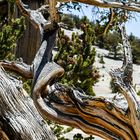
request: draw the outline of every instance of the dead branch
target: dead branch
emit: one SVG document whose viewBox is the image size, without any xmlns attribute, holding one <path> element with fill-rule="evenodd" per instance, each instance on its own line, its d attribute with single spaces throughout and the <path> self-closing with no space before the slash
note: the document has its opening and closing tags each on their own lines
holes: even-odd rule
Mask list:
<svg viewBox="0 0 140 140">
<path fill-rule="evenodd" d="M 41 29 L 47 29 L 51 30 L 53 28 L 54 24 L 53 23 L 55 22 L 48 20 L 45 19 L 43 14 L 45 13 L 46 15 L 48 14 L 49 16 L 49 12 L 48 12 L 49 10 L 47 9 L 48 5 L 41 6 L 40 8 L 36 10 L 32 10 L 20 0 L 16 0 L 16 3 L 22 14 L 32 23 L 34 27 L 38 29 L 39 27 L 41 34 L 43 30 Z"/>
<path fill-rule="evenodd" d="M 117 69 L 112 71 L 111 74 L 117 85 L 125 97 L 128 103 L 129 111 L 130 111 L 129 114 L 131 122 L 137 136 L 137 139 L 140 139 L 139 131 L 140 127 L 140 99 L 134 89 L 132 85 L 132 77 L 133 67 L 132 58 L 131 49 L 130 45 L 128 41 L 128 35 L 127 37 L 126 32 L 123 25 L 122 27 L 120 27 L 121 32 L 123 41 L 124 49 L 124 62 L 122 68 Z"/>
<path fill-rule="evenodd" d="M 4 140 L 10 139 L 15 140 L 40 140 L 44 139 L 51 140 L 56 139 L 46 123 L 40 115 L 37 110 L 32 100 L 26 92 L 22 87 L 21 83 L 15 79 L 9 76 L 0 68 L 0 116 L 0 128 L 2 129 L 3 133 L 2 139 L 7 136 L 8 138 Z"/>
<path fill-rule="evenodd" d="M 131 11 L 140 12 L 140 7 L 139 3 L 135 2 L 137 1 L 131 1 L 133 2 L 126 1 L 125 3 L 122 1 L 115 0 L 117 1 L 115 1 L 111 0 L 113 1 L 101 0 L 56 0 L 59 2 L 70 2 L 70 1 L 83 3 L 96 6 L 98 7 L 107 8 L 119 8 Z"/>
<path fill-rule="evenodd" d="M 51 61 L 51 55 L 53 46 L 54 47 L 55 43 L 57 28 L 54 28 L 48 31 L 44 26 L 48 19 L 44 19 L 43 15 L 39 12 L 43 9 L 36 11 L 27 9 L 25 5 L 19 0 L 17 0 L 17 4 L 21 10 L 23 14 L 37 25 L 37 28 L 40 28 L 41 33 L 42 37 L 40 48 L 33 62 L 32 66 L 24 67 L 23 64 L 16 65 L 18 64 L 3 63 L 5 67 L 11 68 L 12 66 L 16 67 L 20 74 L 26 73 L 27 72 L 32 73 L 33 78 L 32 95 L 33 100 L 35 104 L 32 103 L 30 97 L 25 100 L 21 97 L 29 97 L 24 95 L 24 91 L 20 85 L 12 79 L 6 75 L 4 73 L 1 69 L 0 74 L 0 89 L 0 98 L 3 98 L 0 101 L 1 108 L 8 104 L 8 108 L 4 108 L 0 113 L 3 122 L 3 116 L 9 120 L 11 125 L 15 128 L 14 135 L 23 136 L 17 139 L 27 139 L 27 135 L 32 139 L 39 139 L 44 136 L 47 139 L 56 139 L 53 135 L 48 137 L 49 129 L 43 121 L 43 129 L 40 128 L 40 123 L 42 120 L 38 113 L 39 112 L 44 119 L 48 118 L 62 124 L 68 125 L 79 128 L 89 134 L 94 134 L 106 139 L 113 140 L 125 139 L 126 140 L 140 140 L 140 105 L 139 99 L 135 91 L 132 86 L 132 78 L 133 66 L 132 61 L 131 48 L 123 25 L 120 28 L 123 41 L 124 51 L 124 61 L 122 67 L 111 71 L 111 75 L 117 85 L 120 89 L 124 97 L 122 100 L 126 102 L 126 106 L 121 106 L 116 104 L 116 100 L 121 101 L 119 98 L 109 100 L 101 97 L 92 97 L 85 95 L 85 93 L 73 87 L 66 86 L 58 83 L 55 83 L 55 79 L 64 74 L 64 70 L 60 66 L 55 63 Z M 131 4 L 131 5 L 114 2 L 105 2 L 98 0 L 92 1 L 94 0 L 78 0 L 76 1 L 104 7 L 120 7 L 129 10 L 139 10 L 138 6 Z M 32 121 L 29 123 L 28 118 L 33 121 L 35 126 L 32 127 Z M 55 4 L 54 0 L 50 5 L 54 8 Z M 32 114 L 37 113 L 37 117 Z M 6 128 L 4 131 L 8 135 Z M 28 131 L 24 131 L 26 127 Z M 44 135 L 40 135 L 42 131 Z M 37 16 L 41 17 L 38 20 Z M 23 132 L 22 135 L 18 133 Z M 38 116 L 40 121 L 37 120 Z M 15 68 L 11 69 L 15 71 Z M 4 112 L 5 109 L 6 115 Z M 24 115 L 24 118 L 21 116 Z M 44 129 L 44 125 L 46 126 Z"/>
<path fill-rule="evenodd" d="M 1 60 L 0 65 L 3 67 L 7 70 L 9 70 L 14 72 L 28 79 L 31 79 L 33 77 L 32 72 L 32 67 L 31 66 L 26 64 L 23 62 L 19 61 L 15 61 L 11 62 L 7 60 L 3 61 L 2 62 Z"/>
<path fill-rule="evenodd" d="M 102 34 L 104 36 L 105 36 L 108 30 L 114 19 L 114 14 L 115 14 L 113 10 L 113 8 L 110 8 L 109 21 L 108 21 Z"/>
</svg>

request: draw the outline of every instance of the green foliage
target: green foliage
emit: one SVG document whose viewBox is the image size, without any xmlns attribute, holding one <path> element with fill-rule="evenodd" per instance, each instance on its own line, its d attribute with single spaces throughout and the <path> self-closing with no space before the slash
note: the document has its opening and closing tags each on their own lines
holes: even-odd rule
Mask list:
<svg viewBox="0 0 140 140">
<path fill-rule="evenodd" d="M 112 93 L 116 93 L 120 90 L 118 88 L 114 83 L 112 79 L 110 82 L 110 87 L 112 91 Z"/>
<path fill-rule="evenodd" d="M 61 17 L 61 21 L 65 24 L 67 25 L 68 29 L 70 29 L 70 30 L 74 28 L 75 26 L 75 24 L 72 17 L 69 16 L 71 15 L 64 15 Z"/>
<path fill-rule="evenodd" d="M 105 64 L 103 57 L 103 55 L 101 55 L 100 58 L 99 63 L 104 64 Z"/>
<path fill-rule="evenodd" d="M 109 50 L 109 56 L 115 59 L 120 59 L 122 56 L 121 49 L 122 51 L 122 46 L 120 45 L 121 39 L 120 34 L 116 31 L 112 32 L 110 32 L 105 36 L 104 37 L 104 48 Z"/>
<path fill-rule="evenodd" d="M 12 60 L 14 58 L 13 51 L 16 46 L 16 44 L 17 40 L 21 37 L 23 32 L 25 28 L 25 24 L 24 21 L 25 23 L 24 17 L 13 19 L 14 12 L 14 8 L 15 0 L 7 0 L 8 4 L 8 15 L 3 15 L 6 17 L 1 16 L 0 23 L 0 43 L 1 41 L 0 46 L 0 59 L 8 59 Z"/>
<path fill-rule="evenodd" d="M 122 43 L 120 36 L 120 34 L 116 31 L 112 32 L 110 32 L 105 36 L 101 39 L 101 37 L 100 39 L 99 37 L 97 41 L 102 43 L 104 45 L 100 46 L 99 44 L 99 47 L 102 47 L 108 50 L 109 50 L 109 57 L 116 59 L 121 59 L 123 56 L 122 49 L 123 49 L 121 44 L 119 43 Z M 133 58 L 133 62 L 136 63 L 140 64 L 140 40 L 139 38 L 135 36 L 131 33 L 129 37 L 129 40 L 131 45 Z"/>
<path fill-rule="evenodd" d="M 112 32 L 110 32 L 105 36 L 104 37 L 104 48 L 106 48 L 110 50 L 117 46 L 119 42 L 120 43 L 121 42 L 121 38 L 119 33 L 116 31 Z"/>
<path fill-rule="evenodd" d="M 129 37 L 129 40 L 132 47 L 132 48 L 133 62 L 136 63 L 140 64 L 140 39 L 136 37 L 131 33 Z"/>
<path fill-rule="evenodd" d="M 31 94 L 31 90 L 32 80 L 28 79 L 30 80 L 26 80 L 22 78 L 23 83 L 23 87 L 27 92 L 30 96 Z"/>
<path fill-rule="evenodd" d="M 13 55 L 12 54 L 13 50 L 16 46 L 17 38 L 18 40 L 21 36 L 25 28 L 24 22 L 24 18 L 22 16 L 21 18 L 13 19 L 11 19 L 11 22 L 3 25 L 1 29 L 0 30 L 0 43 L 1 41 L 0 48 L 0 59 L 11 59 L 9 60 L 13 59 Z"/>
<path fill-rule="evenodd" d="M 73 130 L 73 128 L 71 127 L 64 128 L 63 126 L 56 123 L 52 121 L 48 120 L 47 121 L 47 122 L 50 127 L 54 133 L 58 140 L 66 140 L 65 136 L 64 138 L 64 134 L 65 134 Z"/>
<path fill-rule="evenodd" d="M 72 17 L 74 22 L 75 22 L 75 27 L 78 29 L 80 29 L 80 25 L 81 19 L 80 20 L 79 16 L 73 15 L 70 16 Z"/>
<path fill-rule="evenodd" d="M 139 95 L 140 97 L 140 89 L 137 93 L 137 95 Z"/>
<path fill-rule="evenodd" d="M 105 33 L 108 33 L 110 31 L 116 30 L 118 29 L 118 25 L 119 25 L 124 22 L 126 22 L 130 19 L 133 18 L 132 12 L 124 10 L 124 9 L 113 8 L 112 10 L 111 9 L 98 9 L 98 10 L 94 8 L 93 10 L 93 14 L 96 15 L 96 20 L 95 24 L 96 22 L 95 26 L 96 25 L 95 29 L 95 33 L 97 37 L 101 37 L 105 35 L 104 32 L 104 31 L 108 25 L 107 32 Z M 113 13 L 113 20 L 112 18 L 112 14 Z M 112 11 L 113 11 L 114 12 L 110 12 Z"/>
<path fill-rule="evenodd" d="M 83 23 L 81 24 L 81 28 L 83 32 L 83 34 L 79 37 L 77 34 L 73 33 L 71 39 L 68 36 L 64 35 L 64 31 L 60 30 L 58 34 L 58 39 L 57 44 L 58 48 L 58 52 L 55 57 L 54 60 L 63 67 L 64 67 L 65 71 L 65 73 L 63 77 L 61 78 L 61 82 L 65 84 L 72 85 L 76 87 L 78 87 L 84 90 L 87 94 L 92 95 L 94 95 L 93 86 L 97 81 L 99 77 L 99 74 L 95 67 L 93 67 L 94 61 L 95 61 L 95 57 L 96 51 L 95 53 L 95 48 L 92 47 L 92 43 L 93 43 L 95 39 L 94 32 L 91 27 L 91 25 L 84 21 L 86 21 L 87 20 L 83 20 Z"/>
<path fill-rule="evenodd" d="M 71 127 L 66 127 L 65 129 L 65 127 L 54 122 L 49 120 L 47 120 L 47 122 L 51 129 L 54 133 L 58 140 L 70 140 L 66 138 L 65 137 L 64 135 L 72 131 L 74 129 Z M 77 133 L 73 136 L 73 140 L 92 140 L 95 138 L 91 135 L 89 136 L 84 138 L 82 135 L 83 134 Z"/>
<path fill-rule="evenodd" d="M 128 21 L 129 19 L 134 18 L 132 12 L 124 10 L 125 9 L 112 8 L 114 9 L 98 9 L 98 11 L 95 7 L 93 10 L 93 14 L 96 16 L 95 19 L 94 24 L 94 28 L 96 39 L 96 45 L 100 47 L 100 48 L 104 48 L 110 50 L 111 52 L 111 56 L 112 54 L 114 58 L 117 57 L 116 54 L 117 50 L 116 43 L 118 44 L 118 43 L 120 39 L 120 34 L 119 36 L 117 35 L 118 25 L 120 25 L 120 24 Z M 114 52 L 115 50 L 115 54 Z"/>
</svg>

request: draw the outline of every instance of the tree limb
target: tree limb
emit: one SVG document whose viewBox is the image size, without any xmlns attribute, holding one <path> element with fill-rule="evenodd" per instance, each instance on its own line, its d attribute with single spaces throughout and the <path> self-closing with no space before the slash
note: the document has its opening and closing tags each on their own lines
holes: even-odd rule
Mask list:
<svg viewBox="0 0 140 140">
<path fill-rule="evenodd" d="M 42 35 L 42 29 L 48 30 L 46 29 L 49 29 L 50 30 L 54 28 L 54 25 L 53 21 L 47 20 L 45 19 L 43 13 L 46 12 L 44 13 L 49 15 L 48 10 L 49 9 L 45 9 L 49 6 L 47 5 L 45 5 L 36 10 L 32 10 L 20 0 L 16 0 L 16 3 L 22 14 L 32 23 L 34 27 L 38 29 L 39 28 Z"/>
<path fill-rule="evenodd" d="M 111 9 L 110 7 L 110 11 L 109 20 L 105 26 L 105 28 L 102 34 L 104 35 L 102 36 L 105 36 L 108 30 L 114 19 L 114 14 L 115 14 L 112 7 Z"/>
<path fill-rule="evenodd" d="M 8 76 L 4 71 L 0 68 L 0 116 L 0 127 L 5 134 L 6 137 L 6 134 L 8 138 L 14 140 L 44 140 L 42 139 L 52 140 L 56 139 L 55 137 L 44 120 L 43 119 L 38 112 L 32 100 L 22 87 L 20 83 L 20 82 L 13 78 Z"/>
<path fill-rule="evenodd" d="M 112 70 L 111 74 L 117 85 L 125 97 L 128 103 L 129 110 L 129 114 L 131 122 L 132 125 L 134 129 L 137 136 L 137 139 L 140 139 L 140 133 L 139 135 L 140 125 L 140 99 L 134 89 L 132 85 L 132 76 L 133 68 L 132 57 L 130 44 L 129 44 L 127 35 L 123 25 L 122 27 L 120 27 L 121 32 L 123 41 L 124 49 L 124 53 L 125 57 L 124 58 L 124 62 L 122 68 L 116 69 L 117 70 Z"/>
<path fill-rule="evenodd" d="M 63 74 L 63 69 L 54 63 L 50 62 L 45 64 L 36 81 L 34 86 L 32 95 L 37 108 L 44 118 L 48 117 L 53 120 L 63 124 L 66 124 L 71 126 L 80 128 L 87 133 L 98 135 L 106 139 L 139 139 L 139 123 L 133 127 L 134 123 L 138 122 L 138 119 L 136 119 L 136 113 L 131 113 L 134 115 L 130 115 L 131 110 L 133 111 L 132 107 L 135 104 L 132 104 L 135 100 L 131 98 L 128 99 L 130 93 L 128 92 L 126 96 L 124 95 L 128 103 L 129 109 L 125 110 L 114 105 L 114 103 L 107 100 L 103 98 L 98 98 L 94 97 L 94 98 L 84 95 L 84 93 L 73 88 L 67 87 L 63 85 L 53 84 L 55 85 L 49 86 L 53 83 L 51 82 L 54 78 Z M 112 77 L 120 82 L 123 81 L 125 85 L 131 84 L 132 77 L 132 62 L 131 51 L 124 28 L 123 26 L 121 29 L 123 41 L 124 49 L 124 61 L 121 73 L 118 70 L 118 69 L 111 73 Z M 120 87 L 126 90 L 128 87 L 121 84 L 120 83 Z M 119 74 L 122 74 L 120 79 Z M 131 109 L 130 107 L 131 104 Z"/>
<path fill-rule="evenodd" d="M 1 61 L 0 64 L 4 69 L 12 71 L 28 79 L 29 79 L 33 78 L 32 69 L 32 67 L 31 66 L 24 63 L 25 62 L 15 61 L 11 62 L 7 60 L 3 61 Z"/>
<path fill-rule="evenodd" d="M 138 3 L 135 1 L 129 2 L 129 1 L 125 3 L 123 1 L 121 2 L 120 0 L 120 2 L 116 0 L 116 1 L 111 0 L 113 1 L 99 0 L 56 0 L 59 2 L 71 2 L 69 1 L 75 2 L 79 2 L 87 4 L 92 5 L 99 7 L 106 8 L 119 8 L 131 11 L 140 12 L 140 7 L 139 3 Z"/>
<path fill-rule="evenodd" d="M 4 131 L 0 128 L 0 139 L 3 140 L 9 140 L 8 136 L 6 135 Z"/>
</svg>

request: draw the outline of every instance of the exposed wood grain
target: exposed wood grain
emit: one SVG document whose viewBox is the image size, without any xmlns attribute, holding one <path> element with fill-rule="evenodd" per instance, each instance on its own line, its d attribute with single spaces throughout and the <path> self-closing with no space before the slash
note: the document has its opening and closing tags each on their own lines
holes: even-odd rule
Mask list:
<svg viewBox="0 0 140 140">
<path fill-rule="evenodd" d="M 78 2 L 87 4 L 99 7 L 106 8 L 119 8 L 127 10 L 132 11 L 140 12 L 140 4 L 136 1 L 129 1 L 123 2 L 125 1 L 121 1 L 115 0 L 117 1 L 111 0 L 113 1 L 109 0 L 56 0 L 59 2 L 70 2 L 70 1 L 74 2 Z"/>
<path fill-rule="evenodd" d="M 42 25 L 46 25 L 47 19 L 42 19 L 44 18 L 42 14 L 39 9 L 35 10 L 27 9 L 21 1 L 17 0 L 17 4 L 22 12 L 29 20 L 33 24 L 38 28 L 42 36 L 40 48 L 31 66 L 27 66 L 22 63 L 18 64 L 14 63 L 2 63 L 4 67 L 6 67 L 10 69 L 19 71 L 19 74 L 23 74 L 30 73 L 33 78 L 32 93 L 33 103 L 30 97 L 26 93 L 18 82 L 18 81 L 12 78 L 5 74 L 1 68 L 0 71 L 0 98 L 3 100 L 0 100 L 0 108 L 4 107 L 0 112 L 0 123 L 7 124 L 1 129 L 6 133 L 9 138 L 12 136 L 16 139 L 22 139 L 24 140 L 28 138 L 36 140 L 37 139 L 55 139 L 52 133 L 49 135 L 50 130 L 43 120 L 44 119 L 48 118 L 62 124 L 68 125 L 79 128 L 89 134 L 97 135 L 108 140 L 118 140 L 122 139 L 127 140 L 140 140 L 140 100 L 134 89 L 132 85 L 132 79 L 133 67 L 131 49 L 125 29 L 123 25 L 120 26 L 120 29 L 122 37 L 124 50 L 124 59 L 122 67 L 111 71 L 110 74 L 113 78 L 114 82 L 119 88 L 124 98 L 109 99 L 101 97 L 95 97 L 87 96 L 83 91 L 79 90 L 75 87 L 71 87 L 57 83 L 56 84 L 55 79 L 64 74 L 64 69 L 55 63 L 51 62 L 51 58 L 52 48 L 54 47 L 56 36 L 57 31 L 57 27 L 54 26 L 53 21 L 51 21 L 52 28 L 49 30 Z M 139 11 L 139 7 L 133 3 L 128 5 L 128 3 L 124 4 L 120 2 L 107 2 L 99 0 L 74 0 L 76 1 L 85 3 L 97 6 L 108 7 L 116 7 L 123 8 L 129 10 L 135 11 Z M 121 102 L 122 100 L 126 103 L 125 106 L 120 106 L 120 104 L 115 102 Z M 49 8 L 54 8 L 55 1 L 52 1 Z M 8 129 L 12 130 L 12 133 L 8 133 Z M 7 129 L 2 129 L 8 127 L 5 126 L 11 126 Z M 36 14 L 37 15 L 42 18 L 37 18 Z M 41 115 L 40 117 L 39 112 Z"/>
<path fill-rule="evenodd" d="M 3 131 L 5 132 L 9 139 L 16 140 L 41 140 L 45 139 L 50 140 L 56 139 L 55 137 L 44 120 L 43 119 L 38 112 L 32 100 L 22 87 L 20 83 L 20 82 L 13 78 L 8 76 L 1 68 L 0 70 L 0 117 L 0 125 Z"/>
<path fill-rule="evenodd" d="M 27 19 L 25 20 L 26 24 L 26 28 L 24 32 L 23 31 L 23 35 L 18 41 L 17 46 L 15 52 L 17 58 L 22 57 L 25 63 L 30 64 L 31 64 L 34 58 L 36 53 L 38 50 L 40 46 L 40 31 L 36 28 L 34 28 L 34 27 Z M 42 2 L 44 1 L 42 0 L 33 0 L 31 1 L 25 0 L 22 1 L 32 9 L 36 9 L 40 7 Z M 20 17 L 22 15 L 19 9 L 17 8 L 16 10 L 15 17 Z"/>
<path fill-rule="evenodd" d="M 33 78 L 32 70 L 32 66 L 26 64 L 21 61 L 15 61 L 11 62 L 6 60 L 5 61 L 1 61 L 0 64 L 2 66 L 7 70 L 9 70 L 14 72 L 24 77 L 29 79 Z"/>
</svg>

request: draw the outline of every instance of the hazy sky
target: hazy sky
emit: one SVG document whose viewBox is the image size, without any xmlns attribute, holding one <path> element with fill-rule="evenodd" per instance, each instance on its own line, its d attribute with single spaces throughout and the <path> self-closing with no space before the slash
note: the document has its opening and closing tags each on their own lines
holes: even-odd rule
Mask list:
<svg viewBox="0 0 140 140">
<path fill-rule="evenodd" d="M 137 19 L 133 19 L 127 22 L 126 25 L 126 30 L 128 34 L 128 36 L 131 32 L 136 36 L 140 38 L 140 13 L 138 14 L 137 12 Z M 73 10 L 71 12 L 67 12 L 67 13 L 79 15 L 79 17 L 86 16 L 88 16 L 89 19 L 94 20 L 94 18 L 97 18 L 96 15 L 93 15 L 92 10 L 93 6 L 88 6 L 87 8 L 84 4 L 84 6 L 82 6 L 82 10 L 80 12 Z"/>
<path fill-rule="evenodd" d="M 126 29 L 128 34 L 132 33 L 131 32 L 136 36 L 140 38 L 140 14 L 137 14 L 137 19 L 136 20 L 134 19 L 131 20 L 126 23 Z"/>
</svg>

